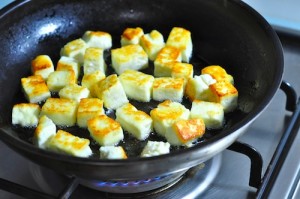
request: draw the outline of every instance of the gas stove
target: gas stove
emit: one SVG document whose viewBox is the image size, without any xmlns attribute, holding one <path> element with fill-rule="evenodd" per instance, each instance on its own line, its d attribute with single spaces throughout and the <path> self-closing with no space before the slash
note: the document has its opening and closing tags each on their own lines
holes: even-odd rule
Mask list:
<svg viewBox="0 0 300 199">
<path fill-rule="evenodd" d="M 300 170 L 300 157 L 298 153 L 300 145 L 300 138 L 297 134 L 299 130 L 300 118 L 298 97 L 300 93 L 300 48 L 300 37 L 295 34 L 289 34 L 281 28 L 277 28 L 283 46 L 285 63 L 285 69 L 281 88 L 276 94 L 271 103 L 265 110 L 254 122 L 243 136 L 229 148 L 208 161 L 176 176 L 162 176 L 152 179 L 144 179 L 140 181 L 120 182 L 84 182 L 78 179 L 61 175 L 32 163 L 9 148 L 0 140 L 0 187 L 5 187 L 5 190 L 0 190 L 0 198 L 69 198 L 73 199 L 82 198 L 197 198 L 205 198 L 209 199 L 216 198 L 300 198 L 299 188 Z M 107 193 L 102 191 L 103 185 L 106 189 L 121 189 L 125 190 L 148 186 L 154 186 L 156 191 L 148 191 L 141 193 L 120 194 L 116 193 Z M 7 0 L 0 3 L 1 7 L 12 1 Z M 159 186 L 162 180 L 168 180 L 164 186 Z M 251 161 L 246 154 L 251 157 Z"/>
</svg>

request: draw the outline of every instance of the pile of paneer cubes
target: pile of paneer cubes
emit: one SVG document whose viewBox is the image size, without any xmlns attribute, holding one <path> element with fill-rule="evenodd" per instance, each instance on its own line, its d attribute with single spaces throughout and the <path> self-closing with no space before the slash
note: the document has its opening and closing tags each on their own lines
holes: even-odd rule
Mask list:
<svg viewBox="0 0 300 199">
<path fill-rule="evenodd" d="M 21 79 L 22 88 L 28 102 L 14 105 L 12 112 L 12 124 L 35 128 L 33 139 L 35 145 L 41 148 L 80 157 L 90 157 L 93 153 L 90 147 L 90 140 L 73 135 L 61 128 L 57 131 L 57 126 L 62 127 L 76 126 L 87 129 L 91 136 L 99 145 L 100 159 L 124 159 L 128 158 L 125 150 L 119 144 L 124 138 L 124 132 L 139 140 L 146 140 L 153 131 L 166 141 L 148 141 L 140 156 L 148 157 L 170 153 L 170 146 L 182 146 L 191 147 L 196 140 L 203 136 L 205 129 L 221 129 L 224 122 L 224 114 L 236 109 L 238 101 L 238 92 L 234 85 L 233 77 L 220 66 L 214 65 L 203 68 L 199 76 L 194 75 L 194 66 L 190 62 L 193 48 L 191 32 L 181 27 L 174 27 L 170 32 L 166 41 L 160 31 L 154 30 L 146 34 L 141 27 L 136 28 L 126 28 L 120 38 L 121 48 L 113 48 L 111 34 L 101 31 L 86 31 L 82 37 L 69 42 L 61 48 L 60 56 L 55 68 L 52 59 L 47 55 L 38 55 L 31 62 L 32 75 Z M 130 100 L 147 103 L 153 100 L 160 102 L 157 107 L 152 109 L 149 114 L 131 105 Z M 153 62 L 153 73 L 149 75 L 140 71 L 149 67 L 149 62 Z M 192 105 L 190 110 L 180 103 L 184 97 L 188 98 Z M 111 54 L 111 66 L 107 64 L 104 55 L 105 50 Z M 115 111 L 116 118 L 112 118 L 106 115 L 106 111 Z M 112 67 L 115 73 L 106 76 L 108 67 Z"/>
</svg>

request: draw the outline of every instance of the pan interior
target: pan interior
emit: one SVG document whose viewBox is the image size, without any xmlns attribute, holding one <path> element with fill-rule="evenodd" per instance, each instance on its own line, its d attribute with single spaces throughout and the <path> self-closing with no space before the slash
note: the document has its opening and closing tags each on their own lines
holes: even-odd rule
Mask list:
<svg viewBox="0 0 300 199">
<path fill-rule="evenodd" d="M 120 46 L 120 36 L 126 27 L 142 27 L 146 33 L 154 29 L 160 31 L 166 38 L 173 26 L 183 27 L 191 31 L 194 46 L 192 63 L 194 67 L 195 74 L 199 74 L 201 69 L 206 65 L 215 64 L 223 66 L 229 74 L 233 75 L 239 94 L 239 106 L 237 111 L 226 115 L 226 124 L 223 130 L 209 131 L 201 141 L 209 140 L 223 133 L 228 134 L 247 123 L 265 107 L 273 96 L 281 80 L 282 70 L 279 49 L 279 45 L 270 34 L 270 27 L 254 17 L 255 13 L 238 8 L 240 4 L 226 1 L 200 1 L 196 0 L 186 1 L 182 0 L 176 1 L 166 0 L 162 1 L 154 0 L 126 1 L 122 0 L 104 1 L 91 0 L 88 2 L 79 0 L 65 1 L 48 0 L 36 2 L 29 1 L 22 6 L 11 9 L 6 12 L 2 11 L 0 19 L 0 42 L 1 46 L 0 87 L 2 97 L 0 99 L 0 122 L 1 126 L 11 125 L 11 111 L 14 104 L 25 101 L 20 85 L 20 78 L 31 75 L 30 66 L 31 60 L 39 54 L 48 54 L 53 60 L 55 64 L 59 58 L 60 48 L 69 41 L 81 37 L 86 30 L 99 30 L 108 32 L 112 35 L 114 48 Z M 125 134 L 126 138 L 124 145 L 130 156 L 134 156 L 140 152 L 145 143 L 136 140 Z M 25 129 L 15 128 L 13 136 L 30 143 L 33 129 Z M 149 113 L 150 109 L 156 106 L 157 102 L 153 101 L 146 106 L 135 101 L 133 104 Z M 88 137 L 88 133 L 81 129 L 72 127 L 67 130 L 75 134 Z M 154 140 L 161 139 L 153 134 L 149 139 Z M 97 151 L 98 145 L 92 142 L 92 148 Z M 189 108 L 190 102 L 184 100 L 184 104 Z M 110 116 L 114 117 L 114 113 L 110 112 Z"/>
</svg>

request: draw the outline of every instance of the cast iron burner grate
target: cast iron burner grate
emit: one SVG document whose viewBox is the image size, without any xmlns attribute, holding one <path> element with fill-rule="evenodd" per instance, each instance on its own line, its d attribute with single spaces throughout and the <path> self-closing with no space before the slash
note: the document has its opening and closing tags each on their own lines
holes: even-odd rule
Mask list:
<svg viewBox="0 0 300 199">
<path fill-rule="evenodd" d="M 266 172 L 261 179 L 262 169 L 262 159 L 260 153 L 258 152 L 252 147 L 246 144 L 237 142 L 230 146 L 228 149 L 247 155 L 251 160 L 250 176 L 249 183 L 250 186 L 257 188 L 257 198 L 267 198 L 283 163 L 289 151 L 290 144 L 298 132 L 300 125 L 300 104 L 295 91 L 289 84 L 283 81 L 280 88 L 284 91 L 287 97 L 286 106 L 286 110 L 293 112 L 293 114 L 287 127 L 281 138 Z M 181 186 L 181 190 L 186 190 L 188 194 L 184 197 L 192 198 L 198 195 L 209 186 L 217 174 L 220 167 L 221 155 L 218 155 L 205 163 L 190 169 L 186 172 L 179 173 L 175 176 L 169 175 L 139 181 L 129 182 L 96 182 L 97 189 L 103 185 L 109 185 L 110 187 L 119 186 L 119 188 L 130 186 L 150 184 L 159 184 L 154 186 L 154 190 L 151 191 L 139 190 L 143 193 L 133 193 L 135 198 L 144 198 L 142 199 L 157 197 L 163 198 L 168 194 L 173 194 Z M 80 179 L 74 177 L 70 179 L 61 181 L 62 186 L 56 184 L 56 187 L 66 187 L 58 193 L 58 197 L 56 196 L 49 195 L 47 191 L 43 192 L 37 191 L 10 181 L 0 178 L 0 189 L 7 191 L 26 198 L 37 198 L 41 199 L 56 198 L 69 198 L 78 188 L 80 183 L 88 187 L 93 187 L 95 190 L 95 182 L 90 182 L 88 183 L 80 181 Z M 102 198 L 132 198 L 131 195 L 125 194 L 107 193 L 97 190 L 98 196 L 102 193 L 104 197 Z M 197 187 L 192 187 L 186 182 L 195 181 L 198 185 L 201 179 L 207 179 Z M 166 180 L 165 185 L 160 184 L 162 180 Z M 209 171 L 206 175 L 205 169 Z M 52 182 L 51 178 L 48 182 Z"/>
</svg>

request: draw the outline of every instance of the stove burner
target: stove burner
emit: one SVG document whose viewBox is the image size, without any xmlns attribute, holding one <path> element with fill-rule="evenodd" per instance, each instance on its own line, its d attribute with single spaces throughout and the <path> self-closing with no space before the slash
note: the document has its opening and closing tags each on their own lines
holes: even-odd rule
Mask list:
<svg viewBox="0 0 300 199">
<path fill-rule="evenodd" d="M 90 180 L 80 179 L 80 184 L 87 187 L 97 190 L 106 192 L 111 193 L 137 193 L 144 192 L 156 189 L 164 186 L 174 181 L 178 181 L 186 171 L 186 170 L 173 174 L 166 175 L 149 179 L 138 180 L 132 181 L 116 181 L 118 182 L 110 181 L 96 181 L 98 180 L 92 181 Z"/>
<path fill-rule="evenodd" d="M 81 189 L 72 194 L 75 194 L 83 195 L 89 197 L 96 196 L 102 198 L 132 198 L 130 197 L 139 198 L 167 198 L 171 196 L 177 198 L 194 198 L 204 192 L 213 181 L 218 174 L 221 164 L 221 153 L 210 160 L 186 171 L 181 171 L 174 174 L 170 174 L 150 179 L 137 180 L 131 181 L 120 181 L 116 182 L 104 181 L 92 181 L 81 179 L 79 179 L 80 185 L 77 189 Z M 63 175 L 58 174 L 51 170 L 42 167 L 31 162 L 29 162 L 30 171 L 36 183 L 44 192 L 53 194 L 61 192 L 64 187 L 68 184 L 69 178 Z"/>
</svg>

